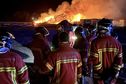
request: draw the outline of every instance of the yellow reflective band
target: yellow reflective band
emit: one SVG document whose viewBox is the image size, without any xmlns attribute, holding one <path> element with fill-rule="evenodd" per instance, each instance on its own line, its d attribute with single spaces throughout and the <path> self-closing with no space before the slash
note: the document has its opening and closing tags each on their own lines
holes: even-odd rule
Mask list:
<svg viewBox="0 0 126 84">
<path fill-rule="evenodd" d="M 60 78 L 59 80 L 60 74 L 60 72 L 61 66 L 60 66 L 63 62 L 63 64 L 70 63 L 77 63 L 81 61 L 78 59 L 67 59 L 65 60 L 59 60 L 56 62 L 56 66 L 58 77 L 57 81 L 55 81 L 59 84 L 60 82 Z M 79 66 L 80 66 L 80 65 L 79 64 Z"/>
<path fill-rule="evenodd" d="M 0 72 L 9 72 L 17 69 L 14 68 L 16 67 L 0 67 Z"/>
<path fill-rule="evenodd" d="M 99 49 L 98 51 L 99 57 L 99 61 L 101 64 L 102 67 L 102 53 L 103 55 L 102 49 Z"/>
<path fill-rule="evenodd" d="M 81 60 L 75 59 L 69 59 L 65 60 L 60 60 L 56 62 L 58 63 L 76 63 L 80 61 Z"/>
<path fill-rule="evenodd" d="M 120 65 L 115 64 L 114 67 L 116 70 L 120 70 L 123 66 L 123 65 L 124 64 Z"/>
<path fill-rule="evenodd" d="M 17 84 L 16 77 L 16 70 L 12 71 L 11 73 L 13 84 Z"/>
<path fill-rule="evenodd" d="M 116 48 L 104 48 L 102 49 L 98 49 L 98 51 L 107 52 L 118 52 L 120 50 Z"/>
<path fill-rule="evenodd" d="M 23 83 L 20 84 L 30 84 L 29 80 Z"/>
<path fill-rule="evenodd" d="M 121 69 L 118 67 L 114 67 L 114 69 L 119 70 Z"/>
<path fill-rule="evenodd" d="M 81 78 L 82 76 L 81 72 L 80 74 L 77 75 L 78 78 Z"/>
<path fill-rule="evenodd" d="M 114 47 L 114 51 L 115 53 L 119 52 L 119 49 L 115 48 Z"/>
<path fill-rule="evenodd" d="M 46 67 L 50 70 L 54 69 L 53 68 L 49 63 L 46 63 Z"/>
<path fill-rule="evenodd" d="M 82 62 L 80 62 L 77 66 L 77 67 L 81 67 L 82 66 Z"/>
<path fill-rule="evenodd" d="M 26 65 L 25 66 L 21 68 L 18 72 L 18 76 L 19 75 L 23 73 L 28 69 Z"/>
<path fill-rule="evenodd" d="M 16 68 L 14 67 L 0 67 L 0 72 L 7 72 L 11 74 L 13 84 L 17 84 L 16 79 Z"/>
<path fill-rule="evenodd" d="M 98 49 L 98 52 L 101 51 L 105 50 L 103 49 Z"/>
<path fill-rule="evenodd" d="M 102 64 L 100 64 L 102 63 L 98 64 L 94 66 L 94 70 L 98 70 L 102 68 Z"/>
<path fill-rule="evenodd" d="M 90 56 L 90 52 L 88 50 L 88 58 Z"/>
<path fill-rule="evenodd" d="M 105 48 L 104 48 L 100 51 L 105 52 L 108 50 Z M 111 52 L 111 49 L 110 50 Z"/>
<path fill-rule="evenodd" d="M 97 58 L 98 58 L 98 54 L 97 53 L 93 53 L 92 51 L 91 55 Z"/>
<path fill-rule="evenodd" d="M 94 57 L 97 57 L 98 59 L 98 54 L 96 53 L 95 52 Z"/>
<path fill-rule="evenodd" d="M 60 67 L 61 63 L 62 62 L 58 61 L 56 63 L 57 72 L 58 76 L 57 83 L 58 84 L 60 83 L 60 78 L 59 80 L 60 76 Z"/>
<path fill-rule="evenodd" d="M 114 66 L 122 68 L 123 66 L 123 64 L 119 65 L 115 64 Z"/>
</svg>

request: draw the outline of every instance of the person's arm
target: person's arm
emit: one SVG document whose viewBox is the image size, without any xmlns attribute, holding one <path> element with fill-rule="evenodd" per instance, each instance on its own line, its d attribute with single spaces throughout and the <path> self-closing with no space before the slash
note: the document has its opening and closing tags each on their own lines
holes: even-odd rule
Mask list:
<svg viewBox="0 0 126 84">
<path fill-rule="evenodd" d="M 82 74 L 82 61 L 80 55 L 81 54 L 77 54 L 79 55 L 79 60 L 77 66 L 77 80 L 79 84 L 81 82 Z"/>
<path fill-rule="evenodd" d="M 110 84 L 115 84 L 118 78 L 119 74 L 120 71 L 123 66 L 123 62 L 122 58 L 123 60 L 122 53 L 122 47 L 120 43 L 119 42 L 118 48 L 115 48 L 115 52 L 116 50 L 115 54 L 114 63 L 113 65 L 111 74 L 112 74 L 108 79 L 107 81 L 110 81 Z"/>
<path fill-rule="evenodd" d="M 114 69 L 113 73 L 113 77 L 116 78 L 118 77 L 120 69 L 123 67 L 123 60 L 122 51 L 122 47 L 120 43 L 119 43 L 117 51 L 117 55 L 115 52 L 116 55 L 114 60 L 114 64 L 113 69 Z"/>
<path fill-rule="evenodd" d="M 43 64 L 43 66 L 41 68 L 40 73 L 45 74 L 49 74 L 52 70 L 53 72 L 54 67 L 54 63 L 53 59 L 54 59 L 52 54 L 50 54 L 47 59 L 46 61 L 45 59 L 45 64 Z"/>
<path fill-rule="evenodd" d="M 92 76 L 95 78 L 99 78 L 100 77 L 98 73 L 100 73 L 101 70 L 100 70 L 102 67 L 102 62 L 101 64 L 102 60 L 103 59 L 99 59 L 101 55 L 102 51 L 100 50 L 98 50 L 97 45 L 95 39 L 93 42 L 92 40 L 91 47 L 91 51 L 90 49 L 91 53 L 90 56 L 88 60 L 90 61 L 89 64 L 90 64 L 89 69 L 93 69 L 93 73 L 89 73 L 94 75 Z"/>
<path fill-rule="evenodd" d="M 17 72 L 16 70 L 17 74 L 17 80 L 19 84 L 30 84 L 29 79 L 28 72 L 28 68 L 23 61 L 21 57 L 21 55 L 20 57 L 17 53 L 16 60 L 16 65 L 15 63 L 16 67 Z"/>
</svg>

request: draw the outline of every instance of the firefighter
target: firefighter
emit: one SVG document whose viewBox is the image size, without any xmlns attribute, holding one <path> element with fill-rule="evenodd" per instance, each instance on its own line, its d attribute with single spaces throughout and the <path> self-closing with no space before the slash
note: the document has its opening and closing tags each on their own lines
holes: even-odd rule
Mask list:
<svg viewBox="0 0 126 84">
<path fill-rule="evenodd" d="M 85 33 L 82 27 L 77 27 L 75 31 L 75 34 L 77 38 L 75 41 L 74 48 L 78 50 L 81 56 L 83 67 L 83 75 L 86 75 L 86 71 L 87 67 L 86 69 L 87 65 L 88 53 L 88 49 L 89 45 L 88 47 L 88 42 L 86 38 Z"/>
<path fill-rule="evenodd" d="M 79 84 L 76 82 L 79 82 L 79 80 L 81 77 L 81 72 L 82 64 L 80 55 L 78 51 L 74 49 L 69 46 L 70 45 L 69 42 L 69 36 L 67 32 L 61 32 L 58 39 L 59 39 L 59 49 L 58 49 L 54 52 L 53 52 L 48 56 L 48 60 L 47 60 L 45 68 L 42 69 L 42 73 L 49 73 L 50 71 L 51 75 L 51 83 L 49 84 Z"/>
<path fill-rule="evenodd" d="M 34 56 L 34 63 L 32 67 L 31 68 L 32 72 L 31 70 L 31 74 L 35 74 L 30 76 L 30 77 L 32 80 L 32 84 L 36 84 L 37 83 L 38 84 L 42 82 L 46 84 L 49 84 L 47 83 L 48 81 L 48 77 L 47 76 L 42 74 L 42 76 L 39 72 L 40 67 L 43 67 L 41 65 L 45 63 L 45 59 L 46 60 L 48 55 L 51 51 L 49 42 L 47 38 L 46 38 L 49 34 L 48 30 L 44 27 L 37 27 L 35 30 L 35 35 L 33 36 L 33 40 L 32 41 L 29 45 L 29 47 L 32 51 Z"/>
<path fill-rule="evenodd" d="M 33 51 L 34 59 L 34 65 L 39 67 L 40 65 L 41 67 L 41 61 L 45 60 L 47 57 L 47 56 L 51 51 L 48 39 L 46 38 L 48 34 L 49 36 L 49 34 L 48 30 L 44 27 L 37 27 L 35 30 L 35 35 L 33 36 L 33 40 L 32 41 L 29 45 L 30 49 Z"/>
<path fill-rule="evenodd" d="M 111 36 L 110 32 L 112 28 L 112 21 L 108 19 L 104 18 L 99 21 L 98 22 L 97 34 L 98 34 L 97 38 L 92 41 L 91 46 L 91 54 L 90 58 L 92 59 L 90 63 L 93 63 L 93 72 L 94 80 L 94 84 L 116 84 L 116 79 L 118 78 L 119 72 L 122 67 L 123 64 L 122 59 L 122 46 L 120 42 L 118 40 Z"/>
<path fill-rule="evenodd" d="M 30 84 L 29 81 L 28 73 L 28 69 L 24 62 L 23 61 L 20 55 L 11 51 L 11 41 L 12 37 L 11 39 L 11 34 L 7 32 L 1 31 L 0 32 L 0 83 L 3 84 Z"/>
</svg>

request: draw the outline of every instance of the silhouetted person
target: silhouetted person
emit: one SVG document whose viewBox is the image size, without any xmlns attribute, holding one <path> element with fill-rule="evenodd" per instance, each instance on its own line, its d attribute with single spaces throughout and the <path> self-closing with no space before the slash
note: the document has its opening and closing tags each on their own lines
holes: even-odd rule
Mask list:
<svg viewBox="0 0 126 84">
<path fill-rule="evenodd" d="M 48 54 L 51 52 L 50 46 L 48 41 L 46 37 L 48 34 L 49 36 L 49 34 L 48 30 L 44 27 L 37 27 L 35 30 L 35 35 L 33 36 L 33 40 L 32 41 L 29 45 L 29 46 L 33 53 L 34 57 L 34 62 L 33 67 L 32 67 L 34 72 L 33 79 L 32 83 L 35 84 L 39 84 L 43 82 L 43 83 L 48 84 L 48 77 L 45 75 L 39 73 L 39 69 L 43 66 L 41 65 L 44 64 L 46 59 L 47 59 Z"/>
</svg>

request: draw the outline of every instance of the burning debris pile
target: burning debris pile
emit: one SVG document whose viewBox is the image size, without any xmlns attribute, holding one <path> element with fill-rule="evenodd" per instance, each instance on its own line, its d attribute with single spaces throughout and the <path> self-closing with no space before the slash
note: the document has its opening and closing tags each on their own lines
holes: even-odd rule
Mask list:
<svg viewBox="0 0 126 84">
<path fill-rule="evenodd" d="M 104 17 L 107 18 L 116 19 L 122 17 L 122 12 L 121 12 L 123 7 L 122 6 L 126 1 L 124 0 L 72 0 L 71 4 L 70 4 L 67 2 L 66 1 L 64 2 L 60 5 L 58 7 L 56 10 L 56 11 L 51 10 L 53 9 L 49 9 L 48 12 L 42 13 L 41 13 L 40 17 L 36 20 L 34 20 L 35 25 L 36 24 L 41 23 L 46 23 L 44 22 L 51 24 L 57 24 L 64 20 L 66 20 L 70 22 L 71 23 L 73 23 L 81 20 L 82 19 L 92 19 L 96 18 L 99 19 Z"/>
</svg>

